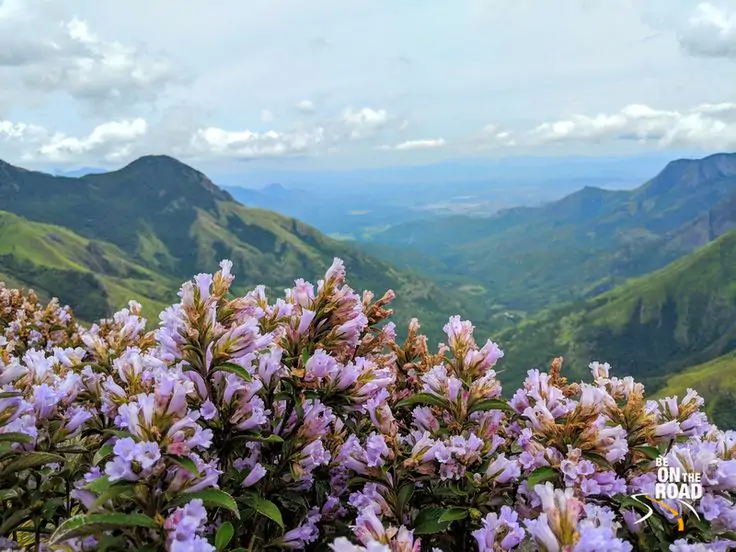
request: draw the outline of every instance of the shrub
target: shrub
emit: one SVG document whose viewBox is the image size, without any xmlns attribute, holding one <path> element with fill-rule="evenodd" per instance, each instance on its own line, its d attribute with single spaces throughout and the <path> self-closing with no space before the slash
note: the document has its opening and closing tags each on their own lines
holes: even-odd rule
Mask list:
<svg viewBox="0 0 736 552">
<path fill-rule="evenodd" d="M 503 354 L 492 341 L 477 345 L 471 324 L 453 316 L 444 328 L 448 340 L 432 353 L 414 320 L 404 343 L 397 343 L 388 307 L 392 291 L 375 301 L 370 291 L 360 296 L 346 285 L 343 264 L 337 259 L 316 287 L 302 280 L 271 304 L 260 286 L 243 297 L 228 298 L 232 277 L 228 260 L 215 275 L 200 274 L 180 288 L 180 302 L 161 312 L 159 329 L 148 333 L 137 303 L 86 329 L 74 321 L 72 311 L 0 285 L 0 547 L 63 550 L 314 550 L 394 552 L 533 549 L 549 551 L 726 550 L 736 539 L 736 434 L 715 429 L 701 411 L 702 399 L 692 390 L 682 399 L 645 400 L 644 387 L 629 378 L 610 377 L 608 364 L 592 363 L 592 383 L 569 383 L 561 376 L 561 359 L 546 374 L 532 369 L 522 387 L 505 400 L 494 367 Z M 653 494 L 659 455 L 685 470 L 702 473 L 705 493 L 692 511 L 675 500 L 653 502 L 653 515 L 637 523 L 649 508 L 630 494 Z"/>
</svg>

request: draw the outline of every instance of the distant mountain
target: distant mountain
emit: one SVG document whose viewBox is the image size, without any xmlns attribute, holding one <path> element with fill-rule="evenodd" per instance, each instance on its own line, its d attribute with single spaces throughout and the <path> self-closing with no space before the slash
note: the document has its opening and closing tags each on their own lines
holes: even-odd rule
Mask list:
<svg viewBox="0 0 736 552">
<path fill-rule="evenodd" d="M 60 169 L 50 171 L 50 173 L 56 176 L 61 176 L 70 177 L 74 178 L 84 176 L 90 174 L 97 174 L 107 172 L 109 172 L 105 169 L 93 167 L 82 167 L 77 169 L 72 170 Z"/>
<path fill-rule="evenodd" d="M 629 191 L 615 191 L 586 187 L 558 201 L 542 206 L 504 210 L 491 217 L 482 219 L 464 216 L 438 217 L 399 224 L 371 236 L 375 243 L 414 249 L 431 258 L 431 273 L 477 278 L 488 290 L 501 290 L 504 295 L 493 298 L 511 308 L 532 311 L 554 304 L 594 296 L 632 277 L 658 269 L 716 238 L 736 225 L 736 154 L 718 154 L 697 160 L 680 160 L 672 162 L 657 176 L 639 188 Z"/>
<path fill-rule="evenodd" d="M 529 368 L 547 366 L 555 356 L 564 355 L 568 371 L 578 376 L 587 375 L 587 364 L 594 359 L 610 362 L 618 376 L 631 375 L 646 383 L 650 392 L 677 381 L 671 375 L 736 351 L 736 228 L 716 240 L 660 270 L 629 282 L 594 298 L 541 312 L 516 327 L 501 333 L 497 338 L 506 352 L 504 363 L 506 382 L 519 383 Z"/>
<path fill-rule="evenodd" d="M 456 312 L 482 313 L 482 305 L 470 295 L 439 287 L 431 281 L 372 258 L 351 245 L 335 241 L 299 221 L 268 211 L 244 207 L 200 172 L 167 156 L 146 156 L 117 171 L 71 178 L 30 171 L 0 161 L 0 207 L 16 216 L 2 214 L 4 229 L 0 235 L 0 273 L 8 280 L 41 289 L 75 305 L 86 300 L 90 306 L 84 312 L 91 319 L 108 313 L 129 298 L 143 296 L 158 304 L 175 299 L 175 284 L 198 272 L 215 270 L 222 257 L 232 259 L 239 289 L 261 283 L 279 293 L 298 277 L 318 277 L 328 267 L 334 256 L 342 257 L 348 267 L 350 280 L 355 287 L 379 292 L 392 287 L 397 293 L 397 323 L 407 322 L 409 303 L 425 323 L 440 331 L 442 319 Z M 87 283 L 78 287 L 71 284 L 74 278 Z M 69 286 L 60 285 L 68 277 Z"/>
</svg>

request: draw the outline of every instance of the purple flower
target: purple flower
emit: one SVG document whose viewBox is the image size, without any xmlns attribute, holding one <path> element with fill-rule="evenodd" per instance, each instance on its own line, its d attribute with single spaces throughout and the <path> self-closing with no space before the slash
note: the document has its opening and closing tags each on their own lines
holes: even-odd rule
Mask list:
<svg viewBox="0 0 736 552">
<path fill-rule="evenodd" d="M 287 549 L 293 549 L 297 550 L 305 548 L 305 545 L 314 542 L 320 534 L 316 524 L 321 520 L 321 515 L 318 508 L 314 507 L 300 525 L 296 528 L 285 533 L 283 537 L 282 546 Z"/>
<path fill-rule="evenodd" d="M 366 464 L 370 467 L 379 467 L 384 465 L 385 459 L 389 457 L 390 453 L 390 450 L 386 444 L 383 435 L 372 433 L 366 441 Z"/>
<path fill-rule="evenodd" d="M 499 545 L 503 550 L 509 550 L 519 545 L 525 536 L 525 531 L 520 526 L 518 522 L 518 514 L 507 506 L 503 506 L 499 515 L 495 513 L 489 513 L 483 521 L 483 527 L 471 533 L 478 543 L 479 552 L 494 552 Z"/>
<path fill-rule="evenodd" d="M 253 467 L 248 475 L 243 482 L 243 487 L 249 487 L 254 485 L 260 481 L 267 473 L 266 469 L 259 463 L 256 463 Z"/>
<path fill-rule="evenodd" d="M 215 548 L 197 534 L 203 528 L 207 518 L 207 513 L 200 498 L 191 501 L 183 507 L 178 508 L 165 520 L 164 527 L 168 532 L 168 547 L 170 551 L 180 551 L 214 552 Z"/>
<path fill-rule="evenodd" d="M 630 552 L 634 549 L 631 544 L 616 537 L 613 530 L 610 526 L 603 526 L 597 527 L 586 525 L 581 528 L 580 533 L 580 538 L 572 552 L 598 552 L 602 551 L 611 552 Z"/>
</svg>

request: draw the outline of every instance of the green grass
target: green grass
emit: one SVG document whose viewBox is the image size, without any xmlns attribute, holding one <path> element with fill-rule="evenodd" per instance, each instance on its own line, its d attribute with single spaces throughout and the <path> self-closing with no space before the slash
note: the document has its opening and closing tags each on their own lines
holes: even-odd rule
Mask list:
<svg viewBox="0 0 736 552">
<path fill-rule="evenodd" d="M 731 353 L 715 359 L 709 362 L 689 368 L 670 378 L 666 386 L 658 391 L 655 398 L 674 396 L 682 397 L 691 388 L 699 392 L 706 402 L 705 409 L 711 419 L 720 427 L 724 429 L 736 429 L 736 353 Z"/>
<path fill-rule="evenodd" d="M 165 304 L 164 299 L 174 300 L 176 289 L 172 281 L 153 271 L 138 264 L 115 246 L 82 237 L 67 229 L 55 225 L 33 222 L 0 210 L 0 277 L 7 285 L 34 289 L 41 296 L 46 299 L 56 296 L 63 303 L 74 307 L 79 318 L 86 321 L 93 321 L 125 306 L 130 299 L 136 299 L 142 302 L 148 316 L 155 315 Z"/>
</svg>

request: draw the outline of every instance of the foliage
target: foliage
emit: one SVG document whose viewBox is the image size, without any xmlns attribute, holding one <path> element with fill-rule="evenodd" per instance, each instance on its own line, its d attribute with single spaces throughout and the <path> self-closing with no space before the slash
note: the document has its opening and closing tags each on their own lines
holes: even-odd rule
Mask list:
<svg viewBox="0 0 736 552">
<path fill-rule="evenodd" d="M 576 376 L 582 377 L 589 358 L 594 354 L 610 360 L 624 375 L 632 375 L 647 385 L 650 392 L 662 387 L 676 372 L 714 359 L 736 349 L 736 228 L 692 254 L 658 271 L 631 281 L 595 298 L 539 313 L 518 326 L 499 334 L 496 339 L 509 354 L 506 376 L 509 383 L 515 385 L 522 380 L 528 367 L 542 366 L 561 353 L 568 359 Z M 691 381 L 687 384 L 705 393 L 706 389 Z"/>
<path fill-rule="evenodd" d="M 703 400 L 692 390 L 683 397 L 646 402 L 641 384 L 609 376 L 609 365 L 591 363 L 594 384 L 570 384 L 560 375 L 561 361 L 556 361 L 548 374 L 533 370 L 510 401 L 504 401 L 494 367 L 503 354 L 492 341 L 477 346 L 470 323 L 453 316 L 444 327 L 447 342 L 431 353 L 416 321 L 411 322 L 405 342 L 397 342 L 387 305 L 394 297 L 390 291 L 376 301 L 369 291 L 360 296 L 346 285 L 343 263 L 336 259 L 316 286 L 298 279 L 282 298 L 269 302 L 262 287 L 230 299 L 231 263 L 224 260 L 217 275 L 200 274 L 180 288 L 180 302 L 161 312 L 159 329 L 147 333 L 138 303 L 86 329 L 77 323 L 68 308 L 41 304 L 35 295 L 0 287 L 0 536 L 4 549 L 17 545 L 56 550 L 249 550 L 290 549 L 403 552 L 426 550 L 507 550 L 530 545 L 547 552 L 661 550 L 686 551 L 728 549 L 736 526 L 736 433 L 719 431 L 700 410 Z M 668 509 L 657 504 L 645 524 L 635 524 L 637 504 L 627 495 L 652 492 L 658 454 L 686 470 L 702 472 L 705 495 L 696 506 L 699 517 L 671 502 L 686 522 L 680 533 Z"/>
</svg>

